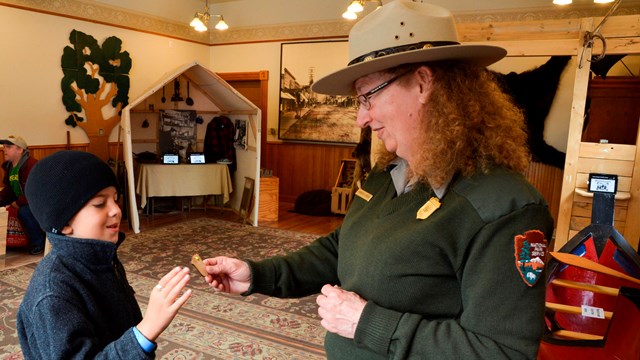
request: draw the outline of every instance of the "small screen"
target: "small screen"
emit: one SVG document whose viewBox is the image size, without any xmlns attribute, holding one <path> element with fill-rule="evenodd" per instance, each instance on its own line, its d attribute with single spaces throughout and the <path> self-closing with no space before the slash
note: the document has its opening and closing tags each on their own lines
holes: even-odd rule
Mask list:
<svg viewBox="0 0 640 360">
<path fill-rule="evenodd" d="M 177 164 L 179 163 L 179 159 L 178 155 L 174 154 L 164 154 L 163 157 L 163 164 Z"/>
<path fill-rule="evenodd" d="M 191 164 L 204 164 L 205 162 L 205 158 L 204 154 L 200 153 L 192 153 L 189 158 Z"/>
<path fill-rule="evenodd" d="M 611 193 L 614 194 L 617 192 L 617 175 L 603 174 L 589 174 L 589 192 Z"/>
</svg>

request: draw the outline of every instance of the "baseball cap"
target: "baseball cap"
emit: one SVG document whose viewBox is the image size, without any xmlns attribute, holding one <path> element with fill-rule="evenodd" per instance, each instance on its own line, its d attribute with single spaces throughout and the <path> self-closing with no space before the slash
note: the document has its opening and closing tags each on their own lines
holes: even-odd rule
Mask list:
<svg viewBox="0 0 640 360">
<path fill-rule="evenodd" d="M 26 142 L 22 137 L 10 135 L 5 139 L 0 140 L 0 144 L 7 145 L 14 145 L 19 147 L 23 149 L 27 149 L 28 146 Z"/>
</svg>

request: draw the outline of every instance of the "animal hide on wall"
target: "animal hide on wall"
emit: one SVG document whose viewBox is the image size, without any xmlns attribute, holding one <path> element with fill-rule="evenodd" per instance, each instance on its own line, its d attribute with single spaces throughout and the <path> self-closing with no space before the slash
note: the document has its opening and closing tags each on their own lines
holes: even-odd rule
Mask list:
<svg viewBox="0 0 640 360">
<path fill-rule="evenodd" d="M 506 74 L 495 73 L 498 80 L 504 91 L 509 94 L 524 112 L 527 126 L 529 148 L 534 161 L 540 162 L 560 168 L 564 168 L 566 154 L 546 143 L 544 139 L 544 126 L 557 90 L 561 75 L 571 58 L 570 56 L 552 56 L 546 63 L 537 68 L 520 73 L 513 72 Z"/>
</svg>

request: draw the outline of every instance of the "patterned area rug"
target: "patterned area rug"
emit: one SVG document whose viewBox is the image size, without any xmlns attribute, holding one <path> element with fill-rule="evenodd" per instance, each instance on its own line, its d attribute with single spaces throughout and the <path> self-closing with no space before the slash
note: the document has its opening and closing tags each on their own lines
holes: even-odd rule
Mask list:
<svg viewBox="0 0 640 360">
<path fill-rule="evenodd" d="M 208 285 L 192 270 L 193 277 L 188 285 L 193 291 L 193 295 L 167 329 L 158 340 L 157 358 L 162 359 L 325 359 L 323 344 L 325 331 L 320 324 L 314 296 L 300 299 L 280 299 L 257 295 L 245 297 L 216 293 L 208 289 Z M 188 266 L 193 253 L 198 253 L 204 258 L 223 255 L 256 260 L 293 251 L 312 241 L 317 236 L 267 228 L 255 228 L 251 226 L 204 218 L 200 218 L 161 228 L 146 231 L 136 235 L 130 235 L 119 250 L 119 255 L 127 271 L 129 281 L 137 293 L 138 301 L 144 313 L 151 289 L 163 275 L 175 266 Z M 22 359 L 15 326 L 16 312 L 35 266 L 31 265 L 0 272 L 0 359 Z"/>
</svg>

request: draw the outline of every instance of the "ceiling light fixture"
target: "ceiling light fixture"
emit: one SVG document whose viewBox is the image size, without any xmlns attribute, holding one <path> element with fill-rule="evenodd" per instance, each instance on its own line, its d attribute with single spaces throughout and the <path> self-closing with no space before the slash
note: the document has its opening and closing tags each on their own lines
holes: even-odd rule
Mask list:
<svg viewBox="0 0 640 360">
<path fill-rule="evenodd" d="M 572 3 L 572 0 L 553 0 L 553 4 L 560 5 L 567 5 Z M 594 3 L 600 4 L 604 4 L 613 2 L 616 0 L 593 0 Z"/>
<path fill-rule="evenodd" d="M 221 19 L 216 23 L 215 28 L 222 31 L 228 29 L 229 27 L 225 21 L 223 15 L 215 14 L 212 15 L 209 13 L 208 0 L 206 0 L 204 12 L 196 12 L 193 19 L 190 24 L 196 31 L 203 32 L 208 30 L 208 24 L 211 17 L 218 17 Z"/>
<path fill-rule="evenodd" d="M 364 8 L 366 2 L 372 2 L 377 3 L 376 10 L 382 6 L 382 0 L 353 0 L 350 4 L 347 9 L 342 15 L 342 17 L 348 20 L 354 20 L 358 17 L 357 13 L 362 12 Z"/>
</svg>

